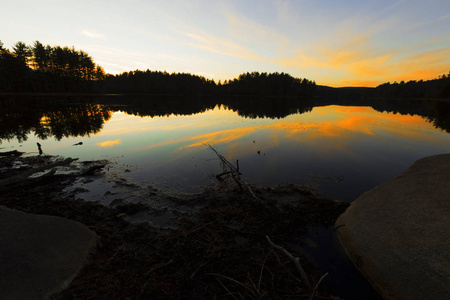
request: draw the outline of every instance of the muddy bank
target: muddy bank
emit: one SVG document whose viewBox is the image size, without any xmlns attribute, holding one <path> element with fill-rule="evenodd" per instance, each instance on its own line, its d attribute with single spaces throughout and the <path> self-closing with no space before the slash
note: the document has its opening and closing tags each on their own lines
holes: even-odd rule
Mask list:
<svg viewBox="0 0 450 300">
<path fill-rule="evenodd" d="M 57 299 L 96 299 L 100 298 L 123 299 L 241 299 L 310 299 L 312 294 L 317 299 L 338 299 L 330 293 L 324 280 L 315 288 L 322 276 L 296 245 L 301 243 L 302 237 L 311 226 L 331 226 L 349 204 L 327 199 L 320 199 L 305 187 L 297 186 L 286 186 L 271 188 L 251 187 L 251 193 L 232 185 L 224 184 L 209 187 L 199 194 L 179 197 L 167 196 L 167 201 L 191 208 L 180 212 L 168 227 L 161 228 L 152 223 L 152 208 L 142 203 L 121 203 L 109 206 L 96 202 L 88 202 L 77 199 L 76 193 L 69 193 L 64 190 L 82 176 L 87 180 L 101 175 L 107 162 L 70 162 L 62 166 L 54 166 L 35 176 L 0 186 L 0 204 L 26 212 L 59 216 L 80 222 L 86 225 L 100 237 L 98 249 L 88 265 L 64 292 L 52 298 Z M 12 155 L 0 157 L 0 181 L 31 170 L 66 159 L 40 156 L 28 157 Z M 150 220 L 138 223 L 129 222 L 132 216 L 146 211 Z M 306 279 L 301 275 L 296 259 L 306 274 Z"/>
</svg>

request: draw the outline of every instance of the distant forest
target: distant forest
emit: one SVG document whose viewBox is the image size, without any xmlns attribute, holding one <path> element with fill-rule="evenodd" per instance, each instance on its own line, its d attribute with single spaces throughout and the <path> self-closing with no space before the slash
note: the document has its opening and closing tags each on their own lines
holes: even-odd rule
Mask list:
<svg viewBox="0 0 450 300">
<path fill-rule="evenodd" d="M 376 96 L 392 98 L 404 97 L 405 98 L 450 98 L 450 71 L 447 75 L 443 75 L 436 79 L 425 81 L 421 80 L 417 81 L 410 81 L 406 82 L 402 81 L 399 83 L 395 82 L 392 84 L 388 82 L 380 85 L 376 87 L 375 92 Z"/>
<path fill-rule="evenodd" d="M 0 40 L 0 92 L 7 93 L 103 93 L 114 94 L 199 95 L 279 96 L 288 96 L 310 97 L 314 96 L 315 83 L 307 79 L 299 79 L 284 73 L 263 73 L 255 72 L 242 74 L 236 79 L 221 83 L 217 83 L 204 77 L 186 73 L 172 73 L 148 70 L 144 71 L 139 70 L 126 72 L 116 75 L 106 74 L 101 66 L 95 64 L 92 58 L 86 52 L 67 47 L 44 45 L 37 40 L 31 47 L 20 41 L 13 45 L 12 50 L 6 49 Z"/>
<path fill-rule="evenodd" d="M 292 96 L 303 98 L 325 95 L 396 98 L 450 98 L 450 73 L 433 80 L 386 83 L 382 84 L 375 88 L 363 89 L 335 89 L 316 85 L 314 81 L 297 78 L 285 73 L 271 73 L 249 72 L 242 74 L 237 78 L 218 83 L 204 77 L 187 73 L 172 73 L 148 70 L 144 71 L 139 70 L 126 72 L 116 75 L 106 74 L 102 67 L 94 63 L 92 58 L 84 51 L 67 47 L 44 45 L 37 40 L 31 46 L 19 41 L 9 51 L 0 40 L 0 93 L 82 93 L 105 94 L 143 94 L 166 95 L 204 95 L 273 97 Z"/>
</svg>

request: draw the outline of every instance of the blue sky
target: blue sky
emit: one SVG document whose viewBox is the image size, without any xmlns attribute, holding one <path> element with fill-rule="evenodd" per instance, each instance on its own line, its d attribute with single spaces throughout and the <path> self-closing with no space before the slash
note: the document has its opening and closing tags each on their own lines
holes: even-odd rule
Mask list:
<svg viewBox="0 0 450 300">
<path fill-rule="evenodd" d="M 450 72 L 450 0 L 409 1 L 311 1 L 212 1 L 190 0 L 162 1 L 98 1 L 94 0 L 64 1 L 2 0 L 2 16 L 0 20 L 0 39 L 8 49 L 19 40 L 31 45 L 36 39 L 44 44 L 70 46 L 86 51 L 109 73 L 118 73 L 135 69 L 165 70 L 169 72 L 188 72 L 216 80 L 231 79 L 246 71 L 275 72 L 286 72 L 296 77 L 312 79 L 319 84 L 334 86 L 374 86 L 387 81 L 430 79 Z"/>
</svg>

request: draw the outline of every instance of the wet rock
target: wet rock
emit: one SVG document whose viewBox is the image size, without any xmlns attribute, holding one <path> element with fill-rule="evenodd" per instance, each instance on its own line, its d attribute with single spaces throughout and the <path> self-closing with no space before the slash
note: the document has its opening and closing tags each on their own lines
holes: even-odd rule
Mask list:
<svg viewBox="0 0 450 300">
<path fill-rule="evenodd" d="M 80 223 L 59 217 L 29 214 L 0 206 L 0 293 L 2 299 L 46 299 L 51 295 L 65 289 L 87 262 L 89 254 L 95 249 L 97 238 L 96 234 Z"/>
<path fill-rule="evenodd" d="M 450 154 L 443 154 L 420 159 L 402 174 L 361 195 L 340 217 L 336 223 L 340 239 L 349 257 L 353 262 L 385 299 L 450 299 L 450 183 Z"/>
</svg>

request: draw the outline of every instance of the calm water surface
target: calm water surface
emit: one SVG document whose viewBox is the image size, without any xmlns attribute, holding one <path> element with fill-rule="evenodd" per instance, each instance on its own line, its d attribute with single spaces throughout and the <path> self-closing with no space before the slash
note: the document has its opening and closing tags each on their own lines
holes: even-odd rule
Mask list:
<svg viewBox="0 0 450 300">
<path fill-rule="evenodd" d="M 214 175 L 222 172 L 216 155 L 206 146 L 211 145 L 233 163 L 238 159 L 243 178 L 249 183 L 267 186 L 283 184 L 308 184 L 318 189 L 324 196 L 339 200 L 352 201 L 365 191 L 402 172 L 416 160 L 423 157 L 450 151 L 450 134 L 441 128 L 436 128 L 426 117 L 415 114 L 405 114 L 379 111 L 370 106 L 325 104 L 277 118 L 244 116 L 238 110 L 219 104 L 191 114 L 166 113 L 149 116 L 134 110 L 131 114 L 128 106 L 110 106 L 102 104 L 89 104 L 87 111 L 77 112 L 85 117 L 97 120 L 93 129 L 77 132 L 56 134 L 57 129 L 84 120 L 59 120 L 60 124 L 55 119 L 58 112 L 47 113 L 40 117 L 40 130 L 32 129 L 22 134 L 23 138 L 11 137 L 2 139 L 1 151 L 15 149 L 28 152 L 37 152 L 36 142 L 40 143 L 46 154 L 77 157 L 83 160 L 110 159 L 123 167 L 125 177 L 134 182 L 149 184 L 169 192 L 195 192 L 215 181 Z M 72 145 L 80 142 L 84 144 L 77 146 Z M 47 129 L 47 134 L 39 133 Z"/>
<path fill-rule="evenodd" d="M 245 99 L 218 104 L 179 99 L 141 99 L 137 102 L 126 97 L 113 101 L 56 101 L 0 99 L 0 151 L 16 150 L 37 154 L 36 143 L 40 143 L 45 154 L 79 158 L 83 160 L 109 159 L 110 163 L 104 179 L 97 179 L 89 183 L 80 182 L 77 187 L 87 187 L 88 191 L 78 194 L 80 198 L 108 203 L 115 200 L 146 201 L 154 187 L 167 193 L 193 193 L 215 182 L 215 175 L 221 173 L 220 161 L 207 145 L 211 145 L 231 162 L 238 160 L 244 179 L 249 183 L 266 186 L 289 184 L 307 184 L 317 189 L 325 197 L 352 202 L 362 193 L 401 173 L 417 159 L 431 155 L 450 152 L 450 102 L 392 100 L 360 101 L 325 99 L 307 103 L 274 99 L 255 102 Z M 306 237 L 311 241 L 302 246 L 303 250 L 317 264 L 319 272 L 330 272 L 326 283 L 334 293 L 346 299 L 379 299 L 378 295 L 350 264 L 332 229 L 316 228 Z M 165 203 L 150 203 L 154 208 Z"/>
</svg>

